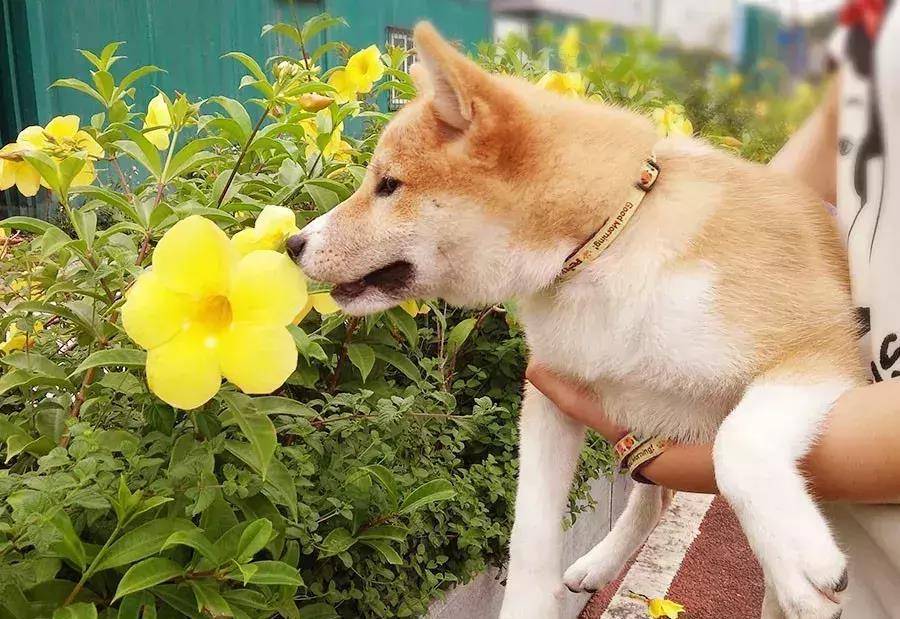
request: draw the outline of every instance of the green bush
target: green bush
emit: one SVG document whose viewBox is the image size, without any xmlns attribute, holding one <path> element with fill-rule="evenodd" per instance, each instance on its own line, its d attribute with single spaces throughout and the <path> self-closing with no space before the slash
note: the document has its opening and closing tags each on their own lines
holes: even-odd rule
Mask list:
<svg viewBox="0 0 900 619">
<path fill-rule="evenodd" d="M 383 80 L 346 96 L 332 71 L 322 76 L 314 63 L 340 44 L 307 51 L 305 41 L 342 22 L 322 15 L 297 28 L 280 23 L 263 31 L 297 45 L 297 55 L 271 58 L 263 67 L 241 53 L 228 54 L 249 71 L 240 85 L 255 94 L 246 104 L 223 96 L 198 101 L 162 96 L 146 115 L 135 110 L 133 83 L 156 70 L 154 66 L 116 77 L 116 43 L 87 57 L 92 81 L 60 80 L 54 86 L 73 88 L 96 100 L 100 110 L 77 135 L 58 139 L 48 125 L 41 148 L 8 147 L 0 155 L 0 178 L 15 179 L 26 192 L 38 173 L 60 206 L 53 223 L 15 216 L 0 223 L 0 320 L 4 355 L 0 357 L 0 437 L 6 466 L 0 478 L 0 617 L 270 617 L 385 617 L 422 615 L 438 593 L 505 559 L 516 474 L 516 420 L 526 350 L 511 304 L 468 314 L 429 300 L 362 319 L 311 311 L 291 331 L 300 355 L 297 369 L 282 388 L 270 396 L 248 397 L 227 385 L 206 405 L 188 412 L 174 409 L 148 391 L 144 374 L 145 355 L 130 342 L 120 322 L 124 294 L 147 266 L 156 243 L 175 223 L 193 214 L 207 217 L 231 234 L 250 227 L 265 205 L 280 204 L 294 209 L 300 226 L 347 198 L 359 184 L 380 129 L 389 118 L 373 102 L 386 89 L 414 95 L 400 49 L 387 50 Z M 657 58 L 659 41 L 636 34 L 619 53 L 607 49 L 607 29 L 585 28 L 581 57 L 585 94 L 650 111 L 676 99 L 663 79 L 677 63 Z M 712 95 L 686 105 L 698 128 L 764 159 L 784 139 L 785 129 L 766 128 L 764 143 L 753 142 L 764 122 L 723 116 Z M 555 62 L 555 53 L 523 41 L 481 46 L 478 58 L 486 67 L 539 80 Z M 608 447 L 595 436 L 585 450 L 568 520 L 591 505 L 586 482 L 611 469 Z M 351 121 L 362 128 L 355 138 L 341 128 Z M 758 104 L 741 98 L 741 110 Z"/>
</svg>

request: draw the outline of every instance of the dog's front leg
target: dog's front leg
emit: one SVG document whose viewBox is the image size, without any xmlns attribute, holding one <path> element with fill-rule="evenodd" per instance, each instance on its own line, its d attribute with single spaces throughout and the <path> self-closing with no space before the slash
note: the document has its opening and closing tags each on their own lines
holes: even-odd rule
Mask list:
<svg viewBox="0 0 900 619">
<path fill-rule="evenodd" d="M 511 535 L 509 568 L 505 595 L 500 617 L 504 619 L 555 619 L 558 615 L 564 590 L 562 583 L 562 518 L 584 437 L 584 426 L 568 418 L 552 403 L 531 385 L 527 385 L 521 414 L 519 445 L 519 476 L 515 510 L 515 519 Z"/>
<path fill-rule="evenodd" d="M 808 493 L 796 462 L 810 449 L 834 402 L 852 384 L 849 380 L 802 379 L 784 369 L 751 385 L 738 405 L 721 425 L 714 444 L 714 460 L 717 485 L 733 508 L 766 576 L 768 617 L 777 617 L 776 599 L 786 619 L 832 619 L 840 615 L 840 597 L 847 584 L 846 560 L 837 545 L 826 520 Z"/>
</svg>

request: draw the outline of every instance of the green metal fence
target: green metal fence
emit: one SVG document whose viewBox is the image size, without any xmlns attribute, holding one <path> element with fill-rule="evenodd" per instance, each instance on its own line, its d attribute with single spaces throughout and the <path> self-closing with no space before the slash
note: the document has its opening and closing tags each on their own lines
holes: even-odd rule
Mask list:
<svg viewBox="0 0 900 619">
<path fill-rule="evenodd" d="M 68 89 L 46 87 L 56 79 L 73 76 L 89 81 L 88 65 L 76 49 L 98 50 L 110 41 L 126 41 L 119 53 L 127 57 L 113 68 L 118 76 L 140 65 L 153 64 L 167 70 L 142 80 L 135 99 L 139 111 L 153 95 L 155 86 L 167 92 L 180 91 L 195 99 L 220 94 L 241 98 L 237 88 L 243 69 L 238 63 L 219 57 L 230 50 L 242 50 L 261 62 L 275 54 L 296 51 L 278 48 L 287 44 L 274 37 L 259 37 L 263 25 L 280 21 L 300 22 L 322 11 L 346 18 L 350 26 L 320 35 L 338 37 L 357 49 L 374 43 L 383 47 L 390 31 L 403 33 L 421 19 L 430 19 L 450 38 L 468 45 L 491 38 L 493 24 L 488 0 L 233 0 L 0 0 L 0 138 L 3 144 L 12 141 L 22 127 L 32 124 L 46 124 L 55 114 L 77 113 L 85 123 L 99 109 L 88 97 Z M 325 69 L 335 60 L 327 57 L 323 63 Z M 6 192 L 6 204 L 12 203 L 12 192 Z"/>
</svg>

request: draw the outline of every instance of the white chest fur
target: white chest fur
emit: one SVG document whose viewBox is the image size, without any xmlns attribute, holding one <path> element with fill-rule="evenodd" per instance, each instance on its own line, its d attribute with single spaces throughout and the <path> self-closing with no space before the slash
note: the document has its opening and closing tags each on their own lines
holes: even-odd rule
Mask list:
<svg viewBox="0 0 900 619">
<path fill-rule="evenodd" d="M 671 270 L 664 267 L 623 271 L 599 275 L 600 263 L 561 288 L 523 301 L 522 313 L 528 340 L 536 360 L 596 388 L 608 416 L 635 431 L 664 434 L 684 440 L 708 439 L 736 401 L 742 390 L 737 339 L 727 332 L 714 310 L 715 269 L 703 264 Z"/>
</svg>

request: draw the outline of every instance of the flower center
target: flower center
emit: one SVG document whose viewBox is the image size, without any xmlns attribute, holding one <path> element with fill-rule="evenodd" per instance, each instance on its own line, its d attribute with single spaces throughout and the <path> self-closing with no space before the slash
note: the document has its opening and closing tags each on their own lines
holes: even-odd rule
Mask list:
<svg viewBox="0 0 900 619">
<path fill-rule="evenodd" d="M 207 330 L 213 332 L 218 332 L 224 330 L 231 324 L 233 316 L 231 306 L 227 298 L 223 295 L 213 295 L 204 298 L 200 303 L 199 307 L 196 314 L 196 322 L 200 324 Z"/>
</svg>

